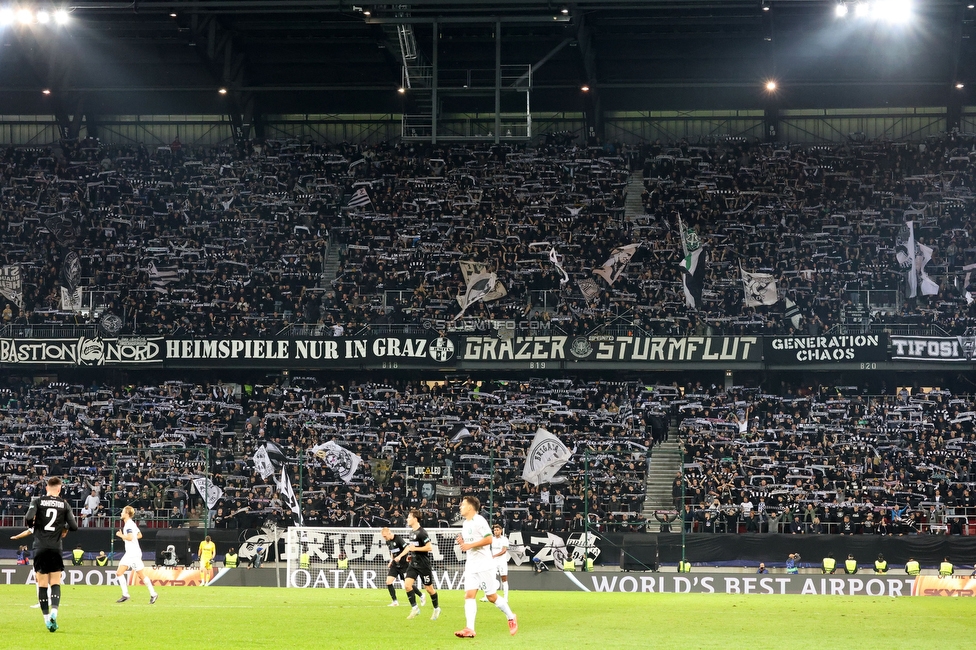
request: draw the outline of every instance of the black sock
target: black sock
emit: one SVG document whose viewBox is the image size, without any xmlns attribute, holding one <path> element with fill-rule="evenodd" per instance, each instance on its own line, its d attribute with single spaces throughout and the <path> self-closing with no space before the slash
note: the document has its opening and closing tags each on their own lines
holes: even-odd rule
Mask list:
<svg viewBox="0 0 976 650">
<path fill-rule="evenodd" d="M 416 607 L 417 606 L 416 599 L 415 590 L 411 591 L 407 592 L 408 599 L 412 607 Z"/>
<path fill-rule="evenodd" d="M 38 601 L 40 605 L 42 612 L 45 616 L 49 614 L 49 606 L 48 587 L 43 587 L 39 589 L 38 597 Z"/>
<path fill-rule="evenodd" d="M 393 584 L 388 584 L 387 587 L 393 601 L 397 601 L 397 597 L 395 587 Z"/>
<path fill-rule="evenodd" d="M 415 596 L 419 598 L 423 598 L 423 594 L 420 589 L 415 586 L 413 591 L 414 591 Z"/>
<path fill-rule="evenodd" d="M 52 608 L 58 608 L 59 606 L 61 594 L 60 584 L 55 585 L 50 585 L 50 604 Z"/>
<path fill-rule="evenodd" d="M 437 608 L 438 606 L 438 595 L 436 591 L 435 593 L 434 593 L 430 595 L 433 608 Z"/>
</svg>

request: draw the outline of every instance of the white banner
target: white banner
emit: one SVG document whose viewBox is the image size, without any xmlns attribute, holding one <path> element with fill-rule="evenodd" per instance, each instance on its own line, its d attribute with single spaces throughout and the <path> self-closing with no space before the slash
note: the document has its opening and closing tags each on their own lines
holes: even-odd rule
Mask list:
<svg viewBox="0 0 976 650">
<path fill-rule="evenodd" d="M 346 483 L 350 482 L 361 464 L 361 457 L 332 441 L 328 442 L 314 447 L 310 451 L 314 456 L 320 459 Z"/>
<path fill-rule="evenodd" d="M 223 496 L 223 490 L 214 484 L 210 478 L 200 477 L 194 477 L 192 482 L 200 496 L 206 499 L 208 509 L 213 509 L 216 504 Z"/>
<path fill-rule="evenodd" d="M 23 310 L 22 273 L 19 265 L 0 266 L 0 294 L 13 302 L 19 309 Z"/>
<path fill-rule="evenodd" d="M 66 287 L 61 287 L 61 311 L 68 312 L 79 312 L 82 310 L 83 295 L 82 287 L 79 287 L 70 293 Z"/>
<path fill-rule="evenodd" d="M 255 468 L 260 474 L 263 480 L 274 474 L 274 470 L 266 449 L 263 445 L 256 450 L 253 457 L 253 461 L 255 465 Z"/>
<path fill-rule="evenodd" d="M 773 275 L 764 273 L 751 273 L 744 270 L 740 264 L 740 270 L 744 293 L 744 306 L 751 307 L 762 305 L 771 305 L 776 303 L 778 298 L 775 279 Z"/>
</svg>

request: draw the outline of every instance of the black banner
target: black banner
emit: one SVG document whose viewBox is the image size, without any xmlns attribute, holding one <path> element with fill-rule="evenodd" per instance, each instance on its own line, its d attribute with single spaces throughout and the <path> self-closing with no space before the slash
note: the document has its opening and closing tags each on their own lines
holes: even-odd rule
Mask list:
<svg viewBox="0 0 976 650">
<path fill-rule="evenodd" d="M 345 367 L 361 364 L 377 368 L 397 367 L 398 364 L 436 366 L 447 364 L 455 359 L 456 344 L 449 338 L 437 338 L 400 336 L 366 338 L 346 337 L 319 339 L 288 339 L 266 340 L 244 339 L 166 339 L 165 354 L 167 363 L 175 367 L 203 366 L 208 367 L 242 365 L 286 368 Z"/>
<path fill-rule="evenodd" d="M 134 366 L 161 365 L 164 361 L 164 337 L 81 338 L 75 339 L 28 339 L 0 338 L 0 364 L 7 365 L 109 366 Z"/>
<path fill-rule="evenodd" d="M 896 360 L 962 362 L 972 359 L 976 341 L 975 337 L 917 337 L 891 336 L 891 359 Z"/>
<path fill-rule="evenodd" d="M 857 335 L 831 335 L 800 337 L 766 337 L 764 345 L 764 360 L 770 364 L 780 364 L 882 361 L 887 360 L 887 334 L 859 334 Z"/>
<path fill-rule="evenodd" d="M 712 337 L 651 337 L 608 335 L 604 336 L 534 336 L 503 339 L 492 336 L 466 336 L 460 349 L 463 361 L 582 361 L 629 362 L 761 362 L 760 338 L 756 336 Z"/>
</svg>

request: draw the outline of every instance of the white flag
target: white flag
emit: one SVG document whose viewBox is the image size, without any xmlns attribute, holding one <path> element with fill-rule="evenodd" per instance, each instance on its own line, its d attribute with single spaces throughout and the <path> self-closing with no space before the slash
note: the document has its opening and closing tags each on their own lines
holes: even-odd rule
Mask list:
<svg viewBox="0 0 976 650">
<path fill-rule="evenodd" d="M 256 469 L 263 479 L 266 479 L 274 473 L 274 470 L 266 448 L 262 446 L 255 451 L 253 458 L 253 461 Z"/>
<path fill-rule="evenodd" d="M 744 305 L 748 307 L 752 307 L 760 305 L 771 305 L 777 302 L 778 298 L 775 279 L 773 275 L 764 273 L 751 273 L 744 270 L 740 263 L 740 270 L 744 293 Z"/>
<path fill-rule="evenodd" d="M 310 453 L 322 460 L 328 468 L 335 472 L 344 482 L 349 483 L 353 478 L 361 463 L 361 457 L 332 441 L 311 448 Z"/>
<path fill-rule="evenodd" d="M 68 312 L 78 312 L 82 311 L 83 293 L 81 287 L 76 288 L 72 293 L 65 287 L 61 287 L 61 311 Z"/>
<path fill-rule="evenodd" d="M 564 477 L 554 481 L 555 474 L 571 459 L 572 453 L 555 435 L 540 427 L 536 433 L 527 454 L 522 476 L 524 480 L 537 486 L 543 483 L 557 483 L 565 481 Z"/>
<path fill-rule="evenodd" d="M 352 196 L 347 204 L 347 208 L 356 208 L 368 205 L 372 207 L 371 200 L 365 187 L 360 187 Z"/>
<path fill-rule="evenodd" d="M 208 509 L 213 509 L 217 502 L 223 497 L 223 493 L 222 489 L 215 485 L 210 478 L 200 477 L 194 477 L 192 482 L 198 493 L 202 497 L 206 498 Z"/>
<path fill-rule="evenodd" d="M 294 492 L 290 479 L 287 474 L 287 466 L 283 464 L 280 477 L 276 477 L 276 482 L 278 490 L 281 495 L 284 505 L 295 514 L 299 525 L 303 524 L 300 504 Z"/>
<path fill-rule="evenodd" d="M 570 279 L 562 264 L 562 260 L 563 256 L 557 253 L 554 247 L 549 250 L 549 258 L 562 275 L 560 286 L 569 283 Z"/>
</svg>

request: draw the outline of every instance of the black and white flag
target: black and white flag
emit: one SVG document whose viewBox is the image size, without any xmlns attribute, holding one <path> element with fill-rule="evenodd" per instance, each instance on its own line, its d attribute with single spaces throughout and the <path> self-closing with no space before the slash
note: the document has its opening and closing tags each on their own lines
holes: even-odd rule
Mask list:
<svg viewBox="0 0 976 650">
<path fill-rule="evenodd" d="M 692 229 L 685 230 L 683 224 L 679 218 L 679 226 L 684 256 L 679 265 L 682 272 L 683 289 L 687 306 L 692 309 L 701 309 L 705 274 L 705 259 L 699 235 Z"/>
<path fill-rule="evenodd" d="M 457 443 L 464 439 L 472 438 L 473 436 L 469 428 L 464 424 L 458 424 L 453 427 L 449 433 L 451 443 Z"/>
<path fill-rule="evenodd" d="M 287 465 L 282 465 L 280 476 L 276 476 L 276 484 L 284 505 L 294 514 L 299 525 L 303 524 L 300 503 L 294 492 L 290 479 L 287 473 Z"/>
<path fill-rule="evenodd" d="M 626 269 L 627 265 L 641 244 L 637 243 L 615 248 L 611 251 L 611 255 L 606 261 L 601 268 L 594 269 L 593 273 L 603 278 L 611 287 L 618 278 L 623 274 Z"/>
<path fill-rule="evenodd" d="M 17 265 L 0 266 L 0 294 L 15 304 L 21 311 L 23 308 L 23 287 L 21 267 Z"/>
<path fill-rule="evenodd" d="M 316 446 L 309 450 L 311 454 L 323 461 L 325 465 L 339 476 L 346 483 L 351 482 L 362 461 L 360 456 L 342 447 L 332 440 L 321 445 Z"/>
<path fill-rule="evenodd" d="M 774 276 L 766 273 L 751 273 L 744 270 L 740 263 L 740 270 L 744 293 L 744 305 L 747 307 L 753 307 L 761 305 L 771 305 L 776 303 L 778 299 L 776 284 Z"/>
<path fill-rule="evenodd" d="M 566 481 L 565 477 L 554 477 L 564 465 L 570 460 L 572 453 L 555 435 L 540 427 L 537 431 L 527 452 L 525 465 L 522 476 L 524 480 L 537 486 L 543 483 L 561 483 Z"/>
<path fill-rule="evenodd" d="M 66 312 L 81 312 L 83 303 L 83 292 L 81 286 L 71 292 L 65 287 L 60 287 L 61 297 L 61 311 Z"/>
<path fill-rule="evenodd" d="M 214 484 L 210 478 L 202 477 L 194 477 L 192 482 L 198 494 L 206 499 L 208 509 L 213 509 L 216 504 L 223 496 L 223 490 Z"/>
<path fill-rule="evenodd" d="M 900 228 L 896 238 L 895 253 L 897 261 L 906 274 L 906 298 L 915 298 L 920 288 L 923 295 L 938 295 L 939 287 L 927 274 L 924 269 L 927 263 L 931 260 L 933 249 L 916 241 L 914 231 L 914 221 L 908 221 Z"/>
<path fill-rule="evenodd" d="M 973 271 L 976 270 L 976 263 L 972 264 L 966 265 L 962 269 L 967 272 L 964 277 L 961 293 L 966 300 L 968 305 L 972 305 L 974 301 L 974 297 L 972 291 L 969 287 Z"/>
<path fill-rule="evenodd" d="M 158 265 L 154 262 L 150 262 L 147 270 L 151 286 L 158 291 L 165 291 L 167 286 L 179 280 L 179 273 L 176 267 L 170 267 Z"/>
<path fill-rule="evenodd" d="M 285 465 L 287 460 L 284 454 L 277 445 L 271 442 L 267 442 L 256 450 L 253 456 L 253 461 L 256 469 L 261 475 L 264 480 L 276 473 L 277 469 Z"/>
<path fill-rule="evenodd" d="M 76 251 L 69 251 L 65 257 L 62 265 L 61 276 L 64 283 L 70 292 L 74 292 L 76 288 L 80 285 L 82 276 L 82 267 L 80 257 Z"/>
<path fill-rule="evenodd" d="M 459 261 L 466 286 L 464 293 L 457 296 L 457 301 L 461 307 L 461 311 L 456 318 L 462 317 L 469 307 L 479 301 L 488 302 L 504 297 L 507 293 L 505 287 L 498 282 L 496 273 L 489 273 L 484 264 L 468 261 Z"/>
<path fill-rule="evenodd" d="M 347 208 L 351 208 L 353 209 L 363 207 L 368 205 L 372 207 L 372 203 L 368 193 L 365 187 L 361 187 L 355 191 L 347 205 Z"/>
<path fill-rule="evenodd" d="M 790 321 L 794 329 L 799 329 L 802 321 L 802 315 L 796 303 L 786 296 L 784 302 L 785 311 L 784 312 L 785 317 Z"/>
<path fill-rule="evenodd" d="M 599 296 L 600 292 L 599 285 L 593 280 L 589 278 L 586 278 L 579 281 L 578 285 L 582 294 L 587 301 L 593 301 Z"/>
</svg>

